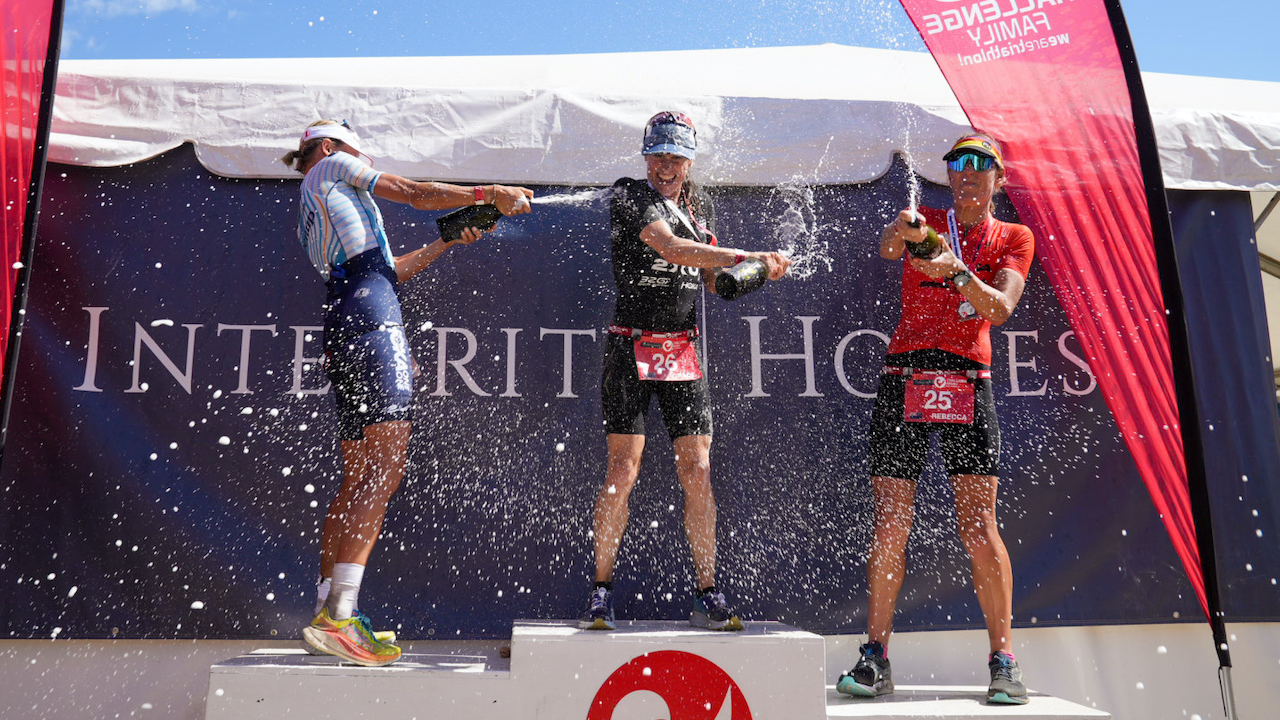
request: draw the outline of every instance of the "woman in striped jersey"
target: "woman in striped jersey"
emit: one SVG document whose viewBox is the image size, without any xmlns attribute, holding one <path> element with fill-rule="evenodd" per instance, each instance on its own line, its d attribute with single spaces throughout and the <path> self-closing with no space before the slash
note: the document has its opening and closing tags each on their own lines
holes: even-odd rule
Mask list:
<svg viewBox="0 0 1280 720">
<path fill-rule="evenodd" d="M 385 665 L 401 657 L 392 633 L 374 633 L 369 620 L 357 611 L 357 597 L 364 569 L 378 537 L 389 500 L 404 477 L 410 428 L 412 361 L 403 327 L 397 286 L 426 268 L 450 247 L 442 239 L 402 256 L 393 257 L 375 197 L 408 205 L 420 210 L 442 210 L 483 203 L 495 204 L 505 216 L 529 212 L 532 190 L 498 185 L 467 187 L 435 182 L 417 182 L 376 170 L 361 150 L 361 140 L 345 121 L 320 120 L 305 129 L 298 148 L 281 159 L 303 175 L 298 236 L 311 261 L 328 288 L 324 337 L 326 368 L 337 398 L 344 482 L 324 519 L 316 617 L 302 633 L 309 647 L 361 665 Z M 482 230 L 468 227 L 460 240 L 467 245 L 480 238 Z"/>
</svg>

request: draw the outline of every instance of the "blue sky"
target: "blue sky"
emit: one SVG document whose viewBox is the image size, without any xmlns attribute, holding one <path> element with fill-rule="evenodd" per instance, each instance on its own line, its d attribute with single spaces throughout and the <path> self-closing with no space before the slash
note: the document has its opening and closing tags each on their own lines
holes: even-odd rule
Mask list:
<svg viewBox="0 0 1280 720">
<path fill-rule="evenodd" d="M 63 58 L 305 57 L 547 54 L 816 44 L 824 42 L 923 51 L 923 46 L 896 0 L 576 0 L 508 2 L 504 0 L 313 0 L 66 0 Z M 1280 28 L 1280 3 L 1273 0 L 1221 0 L 1211 3 L 1182 0 L 1129 0 L 1123 3 L 1143 71 L 1280 81 L 1280 54 L 1273 37 Z"/>
</svg>

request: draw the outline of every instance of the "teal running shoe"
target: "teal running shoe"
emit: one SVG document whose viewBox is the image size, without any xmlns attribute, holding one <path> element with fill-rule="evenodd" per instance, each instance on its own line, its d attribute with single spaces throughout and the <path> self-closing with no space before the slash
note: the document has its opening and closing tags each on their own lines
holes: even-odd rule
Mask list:
<svg viewBox="0 0 1280 720">
<path fill-rule="evenodd" d="M 1023 681 L 1022 671 L 1013 657 L 1001 651 L 997 651 L 991 655 L 988 664 L 991 676 L 991 681 L 987 695 L 987 701 L 991 704 L 1007 704 L 1022 705 L 1028 703 L 1027 691 Z"/>
<path fill-rule="evenodd" d="M 854 697 L 875 697 L 892 693 L 894 688 L 889 660 L 884 654 L 883 646 L 877 642 L 862 644 L 859 649 L 860 657 L 854 667 L 847 673 L 841 675 L 836 686 L 837 692 Z"/>
</svg>

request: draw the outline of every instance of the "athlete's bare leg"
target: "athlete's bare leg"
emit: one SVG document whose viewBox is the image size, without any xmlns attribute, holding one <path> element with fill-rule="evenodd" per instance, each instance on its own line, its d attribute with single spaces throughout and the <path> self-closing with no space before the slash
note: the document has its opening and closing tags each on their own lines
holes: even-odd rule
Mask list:
<svg viewBox="0 0 1280 720">
<path fill-rule="evenodd" d="M 1012 653 L 1011 631 L 1012 621 L 1012 572 L 1008 552 L 999 534 L 996 513 L 998 478 L 994 476 L 970 475 L 957 475 L 950 478 L 954 489 L 959 535 L 971 559 L 973 581 L 977 598 L 986 620 L 991 652 L 1002 651 Z"/>
<path fill-rule="evenodd" d="M 409 421 L 388 421 L 366 427 L 364 440 L 344 444 L 344 473 L 349 469 L 360 471 L 359 479 L 355 481 L 340 517 L 336 551 L 334 555 L 335 562 L 366 565 L 378 538 L 389 501 L 398 488 L 405 474 L 410 427 Z M 356 454 L 349 459 L 345 457 L 348 447 Z M 334 519 L 330 517 L 326 519 L 326 527 Z M 351 479 L 344 477 L 344 487 Z"/>
<path fill-rule="evenodd" d="M 710 479 L 709 451 L 711 443 L 711 435 L 691 435 L 677 438 L 673 442 L 677 473 L 684 492 L 684 525 L 695 568 L 699 589 L 715 585 L 716 561 L 716 518 L 717 510 Z"/>
<path fill-rule="evenodd" d="M 645 435 L 637 435 L 609 433 L 606 437 L 608 456 L 605 481 L 596 500 L 593 522 L 594 547 L 596 560 L 596 573 L 595 578 L 597 582 L 612 582 L 620 545 L 629 517 L 629 497 L 637 481 L 645 440 Z"/>
<path fill-rule="evenodd" d="M 893 617 L 905 574 L 905 547 L 914 521 L 914 501 L 916 482 L 911 480 L 877 476 L 872 478 L 875 529 L 868 560 L 868 587 L 869 591 L 868 624 L 869 641 L 878 642 L 887 647 L 893 624 Z"/>
<path fill-rule="evenodd" d="M 322 578 L 330 578 L 333 574 L 333 566 L 336 561 L 341 533 L 345 523 L 345 519 L 357 487 L 363 482 L 367 469 L 369 456 L 365 449 L 366 440 L 362 438 L 358 440 L 342 441 L 340 445 L 343 464 L 343 478 L 338 492 L 330 506 L 324 520 L 322 532 L 320 574 Z"/>
</svg>

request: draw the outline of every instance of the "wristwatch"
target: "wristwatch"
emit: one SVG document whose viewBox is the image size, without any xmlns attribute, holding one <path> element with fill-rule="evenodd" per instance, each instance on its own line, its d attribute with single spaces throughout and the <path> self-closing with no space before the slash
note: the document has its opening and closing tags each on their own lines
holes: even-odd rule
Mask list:
<svg viewBox="0 0 1280 720">
<path fill-rule="evenodd" d="M 966 269 L 958 272 L 949 278 L 953 285 L 958 289 L 969 283 L 972 279 L 970 272 Z"/>
</svg>

